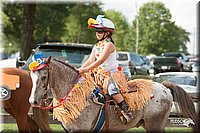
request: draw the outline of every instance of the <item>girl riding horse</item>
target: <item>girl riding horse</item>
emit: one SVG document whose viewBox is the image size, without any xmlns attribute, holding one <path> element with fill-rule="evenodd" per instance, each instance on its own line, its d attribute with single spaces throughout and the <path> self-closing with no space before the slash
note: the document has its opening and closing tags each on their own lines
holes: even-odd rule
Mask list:
<svg viewBox="0 0 200 133">
<path fill-rule="evenodd" d="M 97 44 L 93 47 L 92 51 L 89 58 L 88 59 L 82 66 L 82 67 L 78 69 L 81 74 L 89 71 L 94 69 L 95 68 L 102 69 L 106 73 L 110 73 L 110 75 L 115 72 L 119 70 L 117 68 L 118 66 L 116 58 L 117 57 L 116 50 L 116 49 L 112 36 L 115 30 L 115 27 L 112 21 L 106 18 L 102 18 L 105 16 L 101 15 L 98 15 L 96 19 L 91 18 L 88 20 L 88 24 L 89 24 L 88 28 L 95 28 L 96 30 L 96 36 L 98 40 Z M 128 110 L 128 107 L 123 97 L 120 93 L 118 85 L 117 85 L 115 80 L 110 76 L 110 80 L 108 84 L 108 93 L 112 98 L 118 105 L 122 110 L 122 114 L 123 114 L 125 119 L 123 120 L 125 124 L 126 123 L 129 122 L 132 118 L 133 117 L 131 111 Z"/>
</svg>

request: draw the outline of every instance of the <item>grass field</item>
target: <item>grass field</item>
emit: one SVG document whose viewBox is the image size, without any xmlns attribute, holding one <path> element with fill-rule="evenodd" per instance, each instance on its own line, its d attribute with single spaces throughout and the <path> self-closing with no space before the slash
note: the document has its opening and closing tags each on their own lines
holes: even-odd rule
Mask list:
<svg viewBox="0 0 200 133">
<path fill-rule="evenodd" d="M 2 129 L 1 133 L 16 133 L 18 131 L 17 126 L 16 124 L 0 124 L 0 125 L 3 130 Z M 167 133 L 191 133 L 191 129 L 189 128 L 177 128 L 167 127 L 166 129 Z M 61 132 L 65 132 L 61 126 L 60 124 L 50 124 L 50 126 L 55 133 Z M 142 128 L 133 128 L 123 133 L 145 133 L 145 130 Z"/>
</svg>

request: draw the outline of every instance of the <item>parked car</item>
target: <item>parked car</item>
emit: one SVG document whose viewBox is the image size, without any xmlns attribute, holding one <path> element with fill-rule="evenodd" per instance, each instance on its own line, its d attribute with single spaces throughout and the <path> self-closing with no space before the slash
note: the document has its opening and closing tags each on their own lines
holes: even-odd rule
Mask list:
<svg viewBox="0 0 200 133">
<path fill-rule="evenodd" d="M 198 61 L 193 63 L 192 66 L 192 71 L 195 72 L 200 72 L 200 60 Z"/>
<path fill-rule="evenodd" d="M 17 59 L 15 58 L 10 58 L 8 59 L 0 60 L 0 68 L 16 68 L 17 66 Z"/>
<path fill-rule="evenodd" d="M 7 55 L 4 53 L 0 52 L 0 60 L 8 59 L 8 55 Z"/>
<path fill-rule="evenodd" d="M 116 53 L 118 54 L 117 60 L 118 64 L 122 64 L 127 65 L 131 73 L 131 75 L 149 75 L 149 72 L 144 61 L 141 59 L 139 55 L 133 52 L 129 52 L 121 51 Z"/>
<path fill-rule="evenodd" d="M 191 67 L 190 66 L 187 62 L 189 61 L 184 53 L 174 52 L 169 52 L 165 53 L 162 53 L 161 56 L 157 56 L 153 58 L 154 71 L 155 73 L 156 74 L 160 72 L 165 72 L 180 71 L 178 72 L 187 71 L 191 71 Z"/>
<path fill-rule="evenodd" d="M 39 54 L 44 54 L 44 56 L 45 58 L 51 56 L 56 57 L 60 57 L 60 56 L 65 58 L 68 62 L 68 63 L 77 68 L 81 66 L 82 64 L 88 57 L 91 52 L 93 45 L 89 44 L 82 44 L 64 43 L 44 43 L 42 44 L 38 44 L 37 48 L 34 51 L 29 57 L 27 60 L 25 65 L 21 67 L 23 68 L 22 69 L 28 70 L 29 69 L 29 65 L 32 61 L 32 57 L 34 53 Z"/>
<path fill-rule="evenodd" d="M 195 108 L 198 114 L 199 110 L 200 99 L 199 92 L 199 75 L 198 73 L 190 72 L 166 72 L 164 73 L 160 73 L 155 75 L 152 79 L 154 81 L 161 83 L 164 81 L 168 81 L 174 83 L 175 83 L 181 87 L 190 95 L 194 102 Z M 174 102 L 172 107 L 171 114 L 172 115 L 180 115 L 180 111 L 176 102 Z"/>
<path fill-rule="evenodd" d="M 9 58 L 1 60 L 0 61 L 0 68 L 18 68 L 18 67 L 23 65 L 26 63 L 24 61 L 20 61 L 20 52 L 16 52 L 18 53 L 14 53 L 9 56 Z"/>
<path fill-rule="evenodd" d="M 140 55 L 141 59 L 145 62 L 147 68 L 150 75 L 150 76 L 154 75 L 154 71 L 153 66 L 149 58 L 146 58 L 148 57 L 144 55 Z"/>
</svg>

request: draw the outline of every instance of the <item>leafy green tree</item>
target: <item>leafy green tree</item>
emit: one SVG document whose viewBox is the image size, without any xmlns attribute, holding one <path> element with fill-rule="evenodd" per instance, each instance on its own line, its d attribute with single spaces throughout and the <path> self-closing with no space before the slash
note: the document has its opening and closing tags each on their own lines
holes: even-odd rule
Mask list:
<svg viewBox="0 0 200 133">
<path fill-rule="evenodd" d="M 67 18 L 65 24 L 64 33 L 61 38 L 62 41 L 65 42 L 80 43 L 84 43 L 95 44 L 97 40 L 95 34 L 94 29 L 88 29 L 87 26 L 88 26 L 87 21 L 90 18 L 97 18 L 95 17 L 99 14 L 104 14 L 104 13 L 100 7 L 101 4 L 99 3 L 80 3 L 78 4 L 77 4 L 71 9 L 70 14 Z"/>
<path fill-rule="evenodd" d="M 2 7 L 3 11 L 2 19 L 3 26 L 2 24 L 2 45 L 4 49 L 5 52 L 9 54 L 16 52 L 20 50 L 20 48 L 21 40 L 20 42 L 21 36 L 21 30 L 22 26 L 21 25 L 22 17 L 22 13 L 23 5 L 19 4 L 10 4 L 4 3 Z"/>
<path fill-rule="evenodd" d="M 106 16 L 105 17 L 109 18 L 115 25 L 115 32 L 113 36 L 113 40 L 114 40 L 118 50 L 128 50 L 129 48 L 125 43 L 125 37 L 127 34 L 129 30 L 129 26 L 126 18 L 121 12 L 114 10 L 107 10 L 105 13 Z"/>
<path fill-rule="evenodd" d="M 125 49 L 123 50 L 127 51 L 134 52 L 136 51 L 136 42 L 135 38 L 136 34 L 135 31 L 131 30 L 133 29 L 133 26 L 129 26 L 128 31 L 125 35 L 124 38 L 124 45 Z"/>
<path fill-rule="evenodd" d="M 20 50 L 23 59 L 27 58 L 30 54 L 32 48 L 35 47 L 34 44 L 53 41 L 61 41 L 60 37 L 63 35 L 63 31 L 65 24 L 65 18 L 69 15 L 68 10 L 73 7 L 74 4 L 38 4 L 36 5 L 32 4 L 8 3 L 4 3 L 3 8 L 4 18 L 8 18 L 7 19 L 3 19 L 3 23 L 8 23 L 9 21 L 9 24 L 4 24 L 3 27 L 3 46 L 5 49 L 7 53 L 12 53 L 16 52 Z"/>
<path fill-rule="evenodd" d="M 151 2 L 144 4 L 139 10 L 139 54 L 149 54 L 153 53 L 157 55 L 159 55 L 163 52 L 167 52 L 174 51 L 174 52 L 178 51 L 187 52 L 186 49 L 186 44 L 189 40 L 189 33 L 180 27 L 176 26 L 174 22 L 171 21 L 171 15 L 169 9 L 165 8 L 164 4 L 160 2 Z M 132 31 L 135 35 L 136 24 L 136 20 L 134 20 L 133 23 L 133 27 Z"/>
<path fill-rule="evenodd" d="M 62 36 L 64 32 L 65 22 L 66 18 L 68 17 L 70 8 L 73 8 L 74 4 L 65 4 L 61 3 L 63 4 L 37 4 L 35 18 L 35 26 L 34 35 L 35 43 L 52 42 L 60 42 L 61 40 L 61 36 Z"/>
</svg>

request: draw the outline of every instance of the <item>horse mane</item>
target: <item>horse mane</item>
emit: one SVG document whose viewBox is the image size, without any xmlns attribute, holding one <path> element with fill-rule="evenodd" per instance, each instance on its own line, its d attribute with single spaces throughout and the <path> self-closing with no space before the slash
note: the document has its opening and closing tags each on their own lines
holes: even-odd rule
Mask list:
<svg viewBox="0 0 200 133">
<path fill-rule="evenodd" d="M 62 64 L 67 66 L 72 69 L 78 73 L 78 71 L 72 66 L 65 61 L 60 61 L 63 59 L 59 60 L 56 58 L 52 59 Z"/>
<path fill-rule="evenodd" d="M 65 62 L 67 61 L 62 58 L 55 58 L 54 60 L 53 58 L 49 64 L 49 80 L 51 80 L 51 82 L 49 82 L 49 86 L 51 89 L 52 94 L 58 99 L 63 98 L 67 93 L 69 89 L 73 87 L 73 86 L 78 80 L 80 76 L 79 72 L 72 66 Z M 57 89 L 52 89 L 55 88 Z M 61 79 L 63 80 L 60 80 Z"/>
</svg>

